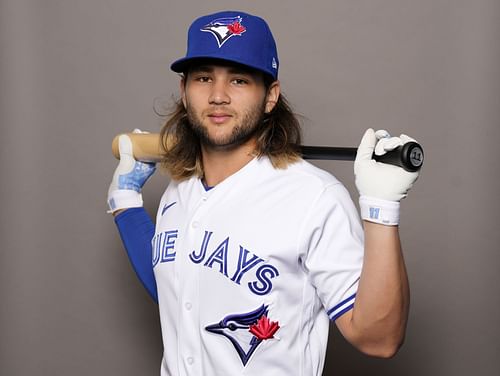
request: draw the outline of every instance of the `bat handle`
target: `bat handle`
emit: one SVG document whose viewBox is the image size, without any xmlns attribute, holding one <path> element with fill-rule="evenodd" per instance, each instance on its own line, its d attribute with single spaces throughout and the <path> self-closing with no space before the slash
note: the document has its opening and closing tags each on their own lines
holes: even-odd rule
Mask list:
<svg viewBox="0 0 500 376">
<path fill-rule="evenodd" d="M 385 154 L 379 156 L 374 154 L 372 158 L 379 162 L 395 165 L 401 167 L 407 171 L 412 172 L 418 171 L 422 167 L 424 159 L 424 155 L 422 147 L 418 143 L 414 142 L 408 142 Z"/>
</svg>

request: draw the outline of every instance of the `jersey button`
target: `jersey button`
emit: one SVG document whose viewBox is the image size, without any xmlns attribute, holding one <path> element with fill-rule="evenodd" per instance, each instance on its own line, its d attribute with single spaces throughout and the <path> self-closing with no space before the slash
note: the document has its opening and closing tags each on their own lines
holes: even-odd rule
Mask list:
<svg viewBox="0 0 500 376">
<path fill-rule="evenodd" d="M 188 357 L 186 360 L 189 365 L 192 365 L 194 362 L 194 358 L 192 357 Z"/>
<path fill-rule="evenodd" d="M 190 311 L 192 308 L 192 304 L 190 302 L 186 302 L 185 305 L 186 310 Z"/>
<path fill-rule="evenodd" d="M 192 224 L 193 229 L 194 228 L 198 228 L 200 224 L 198 221 L 194 221 Z"/>
</svg>

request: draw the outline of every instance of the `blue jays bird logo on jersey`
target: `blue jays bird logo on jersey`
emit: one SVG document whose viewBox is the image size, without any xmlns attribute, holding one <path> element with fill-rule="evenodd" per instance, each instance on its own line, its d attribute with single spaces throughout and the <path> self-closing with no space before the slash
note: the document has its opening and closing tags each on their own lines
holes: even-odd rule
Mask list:
<svg viewBox="0 0 500 376">
<path fill-rule="evenodd" d="M 255 310 L 250 312 L 239 314 L 230 314 L 223 318 L 219 323 L 210 325 L 205 328 L 209 332 L 222 335 L 231 341 L 239 356 L 244 366 L 246 365 L 251 356 L 259 345 L 265 340 L 271 339 L 280 327 L 278 322 L 269 321 L 268 314 L 268 306 L 264 305 Z"/>
<path fill-rule="evenodd" d="M 216 39 L 218 43 L 219 48 L 229 39 L 234 36 L 239 36 L 247 30 L 242 24 L 242 17 L 238 16 L 236 17 L 229 17 L 216 19 L 212 21 L 199 30 L 206 32 L 210 32 Z"/>
</svg>

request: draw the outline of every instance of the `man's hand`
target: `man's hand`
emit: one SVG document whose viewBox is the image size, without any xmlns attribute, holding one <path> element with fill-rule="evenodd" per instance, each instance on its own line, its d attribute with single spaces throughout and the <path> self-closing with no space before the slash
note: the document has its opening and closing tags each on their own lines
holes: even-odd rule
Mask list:
<svg viewBox="0 0 500 376">
<path fill-rule="evenodd" d="M 355 180 L 360 196 L 361 215 L 363 219 L 374 222 L 389 225 L 397 225 L 399 221 L 399 201 L 407 196 L 407 193 L 417 178 L 419 172 L 409 172 L 400 167 L 378 162 L 372 159 L 372 154 L 382 155 L 408 142 L 416 141 L 405 135 L 398 137 L 392 137 L 384 130 L 375 131 L 369 128 L 365 133 L 358 148 L 356 159 L 354 165 Z"/>
<path fill-rule="evenodd" d="M 119 143 L 120 161 L 114 173 L 113 178 L 108 191 L 108 202 L 110 214 L 121 209 L 136 207 L 141 207 L 143 204 L 141 189 L 150 176 L 155 172 L 156 168 L 155 163 L 146 163 L 135 160 L 133 154 L 133 146 L 130 139 L 126 134 L 119 136 Z M 140 130 L 136 129 L 133 133 L 142 133 Z"/>
</svg>

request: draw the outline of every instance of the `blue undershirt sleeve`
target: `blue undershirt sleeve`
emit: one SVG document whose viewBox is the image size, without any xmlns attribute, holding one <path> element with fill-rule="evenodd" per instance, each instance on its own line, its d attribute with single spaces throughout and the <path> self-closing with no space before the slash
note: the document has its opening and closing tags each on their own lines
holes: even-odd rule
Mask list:
<svg viewBox="0 0 500 376">
<path fill-rule="evenodd" d="M 139 279 L 150 295 L 158 303 L 157 288 L 152 265 L 152 248 L 151 241 L 154 235 L 155 227 L 150 217 L 144 208 L 131 208 L 124 211 L 115 217 L 115 221 L 130 261 Z"/>
</svg>

